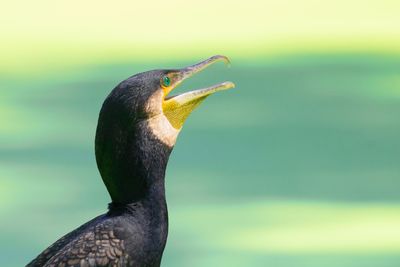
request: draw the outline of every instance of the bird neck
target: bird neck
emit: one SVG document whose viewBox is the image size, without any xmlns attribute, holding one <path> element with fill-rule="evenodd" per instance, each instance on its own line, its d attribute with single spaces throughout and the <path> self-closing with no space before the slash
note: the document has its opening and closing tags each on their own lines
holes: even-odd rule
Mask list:
<svg viewBox="0 0 400 267">
<path fill-rule="evenodd" d="M 160 259 L 163 251 L 165 247 L 168 233 L 168 212 L 164 194 L 163 187 L 159 186 L 160 187 L 154 187 L 149 191 L 153 191 L 145 198 L 134 202 L 124 204 L 113 202 L 109 204 L 109 210 L 107 215 L 112 217 L 116 216 L 120 217 L 121 215 L 125 219 L 124 230 L 130 235 L 127 235 L 126 246 L 127 252 L 138 249 L 134 245 L 132 248 L 132 244 L 136 244 L 140 241 L 141 250 L 151 259 Z M 148 265 L 143 263 L 139 266 L 160 266 L 158 265 Z M 140 236 L 138 240 L 138 235 Z"/>
<path fill-rule="evenodd" d="M 109 204 L 109 210 L 107 215 L 112 217 L 117 216 L 123 216 L 125 220 L 124 229 L 128 234 L 126 238 L 126 250 L 137 252 L 137 247 L 134 245 L 140 243 L 140 248 L 143 254 L 147 255 L 147 259 L 156 259 L 157 262 L 161 260 L 162 253 L 165 247 L 168 233 L 168 214 L 167 207 L 164 195 L 164 191 L 160 192 L 159 190 L 164 188 L 160 186 L 161 187 L 154 187 L 150 190 L 151 192 L 146 198 L 130 203 L 122 204 L 114 202 Z M 159 264 L 149 263 L 137 263 L 141 266 L 159 266 Z"/>
<path fill-rule="evenodd" d="M 168 161 L 172 148 L 161 142 L 157 137 L 153 135 L 145 119 L 136 123 L 131 128 L 125 124 L 114 125 L 106 127 L 99 121 L 96 137 L 96 158 L 99 170 L 103 180 L 110 194 L 113 203 L 125 204 L 136 203 L 146 203 L 152 201 L 161 205 L 165 202 L 165 188 L 164 183 L 165 173 Z"/>
<path fill-rule="evenodd" d="M 142 215 L 146 213 L 150 214 L 150 221 L 154 221 L 161 222 L 167 221 L 167 207 L 166 203 L 164 186 L 165 185 L 161 184 L 157 186 L 155 185 L 150 188 L 149 192 L 145 197 L 132 202 L 126 203 L 121 203 L 113 201 L 109 205 L 109 212 L 112 214 L 122 214 L 120 213 L 130 214 L 135 216 L 139 214 Z"/>
</svg>

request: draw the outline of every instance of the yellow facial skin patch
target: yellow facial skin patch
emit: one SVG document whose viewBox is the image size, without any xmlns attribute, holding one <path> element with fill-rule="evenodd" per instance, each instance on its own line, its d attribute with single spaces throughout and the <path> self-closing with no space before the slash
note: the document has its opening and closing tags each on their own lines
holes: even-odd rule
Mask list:
<svg viewBox="0 0 400 267">
<path fill-rule="evenodd" d="M 198 106 L 202 103 L 202 101 L 210 95 L 218 91 L 227 90 L 236 86 L 231 82 L 224 82 L 214 86 L 185 93 L 170 98 L 166 98 L 163 102 L 162 108 L 164 114 L 168 120 L 175 129 L 181 129 L 185 121 L 192 111 Z"/>
</svg>

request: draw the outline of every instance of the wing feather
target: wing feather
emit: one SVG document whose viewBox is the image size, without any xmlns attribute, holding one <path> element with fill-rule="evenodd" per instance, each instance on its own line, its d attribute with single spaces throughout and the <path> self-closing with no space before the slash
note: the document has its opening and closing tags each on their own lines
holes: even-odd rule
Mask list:
<svg viewBox="0 0 400 267">
<path fill-rule="evenodd" d="M 79 266 L 85 267 L 100 266 L 126 266 L 128 260 L 128 256 L 125 251 L 124 241 L 116 237 L 114 232 L 112 223 L 106 220 L 102 221 L 101 215 L 58 240 L 41 254 L 37 258 L 27 265 L 27 267 L 51 267 L 62 266 L 66 267 Z"/>
</svg>

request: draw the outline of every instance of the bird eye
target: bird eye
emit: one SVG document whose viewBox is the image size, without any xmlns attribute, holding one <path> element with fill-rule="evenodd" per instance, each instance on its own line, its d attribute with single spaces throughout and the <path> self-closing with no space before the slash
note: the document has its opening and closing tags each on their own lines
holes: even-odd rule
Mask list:
<svg viewBox="0 0 400 267">
<path fill-rule="evenodd" d="M 165 87 L 169 87 L 171 84 L 171 79 L 167 76 L 163 76 L 162 79 L 162 85 Z"/>
</svg>

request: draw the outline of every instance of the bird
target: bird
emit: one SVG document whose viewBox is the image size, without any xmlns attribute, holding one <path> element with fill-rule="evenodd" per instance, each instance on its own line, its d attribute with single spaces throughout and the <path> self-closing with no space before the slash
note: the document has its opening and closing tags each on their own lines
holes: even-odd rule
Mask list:
<svg viewBox="0 0 400 267">
<path fill-rule="evenodd" d="M 83 267 L 108 266 L 158 267 L 160 265 L 168 234 L 168 214 L 165 190 L 165 174 L 169 157 L 185 121 L 195 108 L 213 93 L 235 87 L 234 82 L 226 81 L 212 86 L 175 95 L 169 94 L 185 80 L 216 62 L 222 61 L 229 64 L 227 56 L 217 55 L 195 64 L 179 69 L 157 69 L 136 74 L 119 83 L 109 94 L 104 101 L 99 114 L 95 140 L 95 153 L 98 170 L 111 198 L 107 212 L 98 216 L 62 237 L 46 249 L 28 264 L 27 267 L 64 267 L 79 266 Z"/>
</svg>

